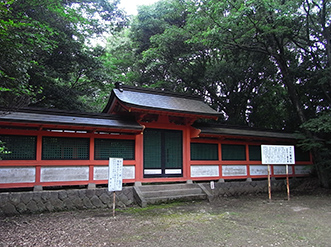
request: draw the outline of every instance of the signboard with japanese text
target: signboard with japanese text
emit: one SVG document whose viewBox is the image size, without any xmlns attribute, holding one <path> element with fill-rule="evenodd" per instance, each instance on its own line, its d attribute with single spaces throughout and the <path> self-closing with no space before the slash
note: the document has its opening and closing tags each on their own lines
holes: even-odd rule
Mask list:
<svg viewBox="0 0 331 247">
<path fill-rule="evenodd" d="M 266 164 L 270 165 L 277 164 L 281 164 L 285 165 L 290 164 L 295 164 L 294 146 L 272 145 L 261 145 L 262 164 Z"/>
<path fill-rule="evenodd" d="M 123 158 L 109 158 L 109 166 L 108 185 L 108 191 L 121 191 L 122 189 L 122 184 L 123 174 L 122 176 L 123 170 Z"/>
</svg>

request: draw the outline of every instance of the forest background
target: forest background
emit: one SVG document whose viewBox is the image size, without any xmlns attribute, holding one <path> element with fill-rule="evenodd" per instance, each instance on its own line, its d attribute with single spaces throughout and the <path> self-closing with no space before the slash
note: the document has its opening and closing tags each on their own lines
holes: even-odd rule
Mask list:
<svg viewBox="0 0 331 247">
<path fill-rule="evenodd" d="M 227 124 L 296 132 L 302 137 L 300 144 L 302 148 L 313 151 L 316 173 L 323 187 L 331 188 L 331 94 L 331 4 L 329 0 L 226 0 L 162 0 L 152 5 L 139 7 L 137 16 L 127 16 L 118 6 L 119 0 L 0 0 L 0 105 L 8 111 L 27 106 L 89 112 L 100 112 L 106 104 L 111 90 L 117 81 L 123 84 L 198 95 L 224 116 L 217 121 Z M 96 45 L 94 40 L 104 35 L 108 37 L 105 45 Z"/>
</svg>

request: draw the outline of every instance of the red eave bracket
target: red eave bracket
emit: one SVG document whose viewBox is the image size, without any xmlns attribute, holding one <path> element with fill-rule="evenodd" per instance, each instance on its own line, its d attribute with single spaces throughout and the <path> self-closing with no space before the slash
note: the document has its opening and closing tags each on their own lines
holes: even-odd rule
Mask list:
<svg viewBox="0 0 331 247">
<path fill-rule="evenodd" d="M 118 101 L 115 101 L 112 106 L 108 112 L 108 113 L 113 114 L 119 114 L 119 112 L 114 112 L 116 106 L 119 106 L 126 110 L 129 113 L 138 113 L 144 115 L 148 114 L 165 115 L 182 117 L 190 119 L 194 119 L 193 123 L 195 120 L 200 118 L 205 119 L 212 119 L 216 120 L 219 118 L 216 116 L 197 114 L 183 113 L 179 112 L 162 110 L 156 110 L 140 108 L 136 107 L 128 106 Z"/>
</svg>

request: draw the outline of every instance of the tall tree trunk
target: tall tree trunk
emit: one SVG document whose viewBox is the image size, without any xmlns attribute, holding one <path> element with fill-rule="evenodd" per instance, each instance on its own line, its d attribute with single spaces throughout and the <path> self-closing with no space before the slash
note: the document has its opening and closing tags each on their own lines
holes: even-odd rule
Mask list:
<svg viewBox="0 0 331 247">
<path fill-rule="evenodd" d="M 294 80 L 290 74 L 288 67 L 285 60 L 284 59 L 281 55 L 275 55 L 274 57 L 276 60 L 280 69 L 283 78 L 283 82 L 287 88 L 289 97 L 294 107 L 300 122 L 300 124 L 302 124 L 307 121 L 306 120 L 301 102 L 293 80 Z"/>
</svg>

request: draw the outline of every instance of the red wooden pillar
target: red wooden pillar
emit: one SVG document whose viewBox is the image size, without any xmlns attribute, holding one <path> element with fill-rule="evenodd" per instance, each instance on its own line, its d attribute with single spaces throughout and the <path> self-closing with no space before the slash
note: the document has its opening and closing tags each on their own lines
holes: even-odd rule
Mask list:
<svg viewBox="0 0 331 247">
<path fill-rule="evenodd" d="M 141 182 L 143 178 L 143 131 L 141 134 L 137 134 L 136 136 L 135 147 L 135 181 L 137 182 Z"/>
<path fill-rule="evenodd" d="M 37 135 L 36 152 L 36 161 L 38 165 L 36 165 L 35 170 L 36 168 L 35 179 L 35 184 L 33 185 L 40 185 L 41 183 L 41 164 L 40 166 L 42 159 L 42 135 L 40 134 Z"/>
<path fill-rule="evenodd" d="M 190 169 L 190 164 L 191 156 L 190 149 L 191 135 L 190 128 L 188 127 L 183 129 L 183 178 L 185 179 L 189 179 L 191 178 Z"/>
</svg>

